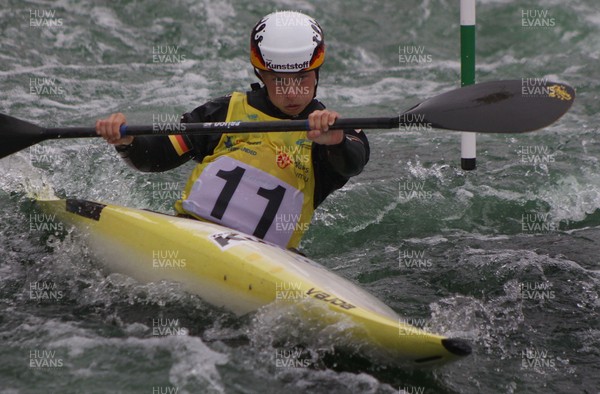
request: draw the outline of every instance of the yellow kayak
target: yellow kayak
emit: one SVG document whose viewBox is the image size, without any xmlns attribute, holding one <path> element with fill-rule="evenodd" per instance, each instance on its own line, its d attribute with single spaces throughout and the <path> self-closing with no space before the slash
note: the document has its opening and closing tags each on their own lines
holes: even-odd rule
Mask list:
<svg viewBox="0 0 600 394">
<path fill-rule="evenodd" d="M 73 225 L 88 236 L 86 241 L 96 257 L 112 271 L 122 273 L 144 283 L 166 280 L 180 282 L 185 290 L 197 295 L 209 303 L 241 315 L 251 312 L 274 302 L 284 302 L 297 308 L 297 313 L 330 324 L 343 321 L 351 323 L 350 340 L 381 354 L 386 359 L 417 365 L 442 364 L 471 354 L 471 347 L 463 340 L 435 335 L 411 325 L 390 308 L 360 287 L 307 258 L 256 238 L 215 224 L 148 211 L 82 200 L 69 199 L 65 200 L 40 200 L 36 202 L 45 213 L 54 214 L 64 223 Z"/>
</svg>

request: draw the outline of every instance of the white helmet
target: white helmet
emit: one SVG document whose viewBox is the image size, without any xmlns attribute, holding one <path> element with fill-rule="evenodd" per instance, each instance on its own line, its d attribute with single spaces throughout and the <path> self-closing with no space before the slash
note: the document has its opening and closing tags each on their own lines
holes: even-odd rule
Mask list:
<svg viewBox="0 0 600 394">
<path fill-rule="evenodd" d="M 291 11 L 278 11 L 265 16 L 256 24 L 251 33 L 250 58 L 255 69 L 269 71 L 288 73 L 316 70 L 322 65 L 325 55 L 325 48 L 323 31 L 317 22 L 312 18 L 299 12 Z"/>
</svg>

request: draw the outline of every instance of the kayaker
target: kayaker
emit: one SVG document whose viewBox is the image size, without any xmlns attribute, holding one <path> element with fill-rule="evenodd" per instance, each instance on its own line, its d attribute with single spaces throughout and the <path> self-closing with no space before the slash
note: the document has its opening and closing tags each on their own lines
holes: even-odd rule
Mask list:
<svg viewBox="0 0 600 394">
<path fill-rule="evenodd" d="M 120 138 L 119 127 L 127 122 L 123 113 L 116 113 L 96 123 L 96 132 L 112 144 L 129 165 L 141 171 L 156 172 L 173 169 L 192 159 L 198 162 L 185 187 L 182 197 L 174 206 L 178 214 L 190 215 L 198 219 L 211 221 L 289 248 L 296 248 L 309 225 L 314 211 L 331 192 L 342 187 L 349 179 L 362 171 L 369 158 L 369 143 L 364 133 L 356 130 L 328 130 L 340 114 L 328 109 L 315 98 L 319 79 L 319 70 L 325 58 L 325 46 L 322 28 L 313 18 L 298 12 L 280 11 L 265 16 L 251 29 L 250 58 L 255 73 L 264 85 L 252 84 L 252 90 L 245 93 L 236 92 L 210 101 L 183 115 L 181 122 L 261 121 L 281 119 L 308 119 L 311 131 L 258 133 L 224 133 L 216 136 L 198 135 L 129 137 Z"/>
</svg>

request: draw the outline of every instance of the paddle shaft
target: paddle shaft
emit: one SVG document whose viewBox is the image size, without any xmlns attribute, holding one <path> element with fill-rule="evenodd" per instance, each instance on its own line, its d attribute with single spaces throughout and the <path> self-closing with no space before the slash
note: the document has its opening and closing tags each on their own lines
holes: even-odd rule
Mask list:
<svg viewBox="0 0 600 394">
<path fill-rule="evenodd" d="M 260 132 L 310 131 L 308 120 L 283 120 L 281 121 L 237 122 L 177 123 L 158 123 L 150 125 L 121 125 L 121 136 L 160 135 L 193 134 L 208 134 Z M 352 118 L 338 119 L 330 128 L 331 130 L 340 129 L 385 129 L 398 128 L 400 124 L 400 117 L 392 118 Z M 46 128 L 41 133 L 43 137 L 55 139 L 99 137 L 94 127 L 63 127 L 61 128 Z M 403 120 L 403 124 L 408 126 L 409 122 Z"/>
<path fill-rule="evenodd" d="M 401 131 L 415 131 L 437 129 L 491 133 L 524 133 L 545 127 L 553 123 L 566 113 L 573 103 L 575 96 L 575 90 L 567 85 L 545 80 L 509 80 L 505 81 L 495 81 L 472 85 L 437 95 L 414 106 L 399 116 L 382 118 L 346 118 L 337 120 L 329 129 L 397 129 Z M 218 122 L 179 124 L 168 123 L 164 124 L 158 123 L 143 126 L 125 125 L 121 127 L 122 136 L 193 134 L 210 134 L 256 132 L 310 131 L 308 120 L 282 120 L 265 122 Z M 0 113 L 0 159 L 45 140 L 54 139 L 98 137 L 94 127 L 74 127 L 46 128 Z"/>
</svg>

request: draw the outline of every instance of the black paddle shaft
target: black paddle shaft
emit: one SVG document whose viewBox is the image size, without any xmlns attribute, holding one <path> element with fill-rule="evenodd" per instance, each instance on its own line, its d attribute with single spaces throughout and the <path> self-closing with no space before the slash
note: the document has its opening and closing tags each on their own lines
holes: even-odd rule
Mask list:
<svg viewBox="0 0 600 394">
<path fill-rule="evenodd" d="M 449 130 L 488 133 L 523 133 L 543 128 L 553 123 L 566 113 L 573 103 L 575 96 L 573 88 L 564 84 L 542 80 L 526 80 L 495 81 L 471 85 L 444 93 L 421 102 L 397 117 L 363 118 L 350 118 L 338 119 L 330 129 L 387 129 L 412 130 L 436 128 Z M 307 120 L 282 120 L 265 122 L 218 122 L 179 124 L 122 125 L 122 135 L 145 135 L 206 134 L 260 132 L 307 131 L 309 127 Z M 94 127 L 74 127 L 42 128 L 37 125 L 0 113 L 0 159 L 46 139 L 79 138 L 98 137 Z"/>
</svg>

